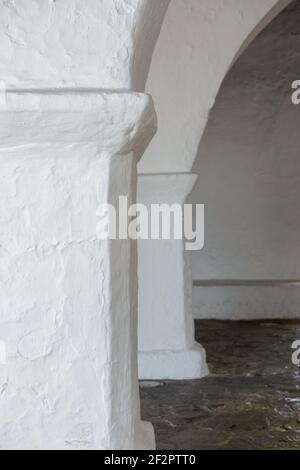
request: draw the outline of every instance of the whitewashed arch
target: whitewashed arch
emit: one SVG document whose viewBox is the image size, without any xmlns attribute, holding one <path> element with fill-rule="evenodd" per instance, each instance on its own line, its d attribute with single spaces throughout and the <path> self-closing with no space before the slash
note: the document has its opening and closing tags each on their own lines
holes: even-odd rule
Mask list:
<svg viewBox="0 0 300 470">
<path fill-rule="evenodd" d="M 7 362 L 0 370 L 0 386 L 4 386 L 0 416 L 0 446 L 4 449 L 133 449 L 154 447 L 154 434 L 151 424 L 141 422 L 137 370 L 137 280 L 136 243 L 129 240 L 106 242 L 97 239 L 98 208 L 104 203 L 117 204 L 119 195 L 126 195 L 133 203 L 136 197 L 137 161 L 155 131 L 155 115 L 152 100 L 143 92 L 153 50 L 169 0 L 0 0 L 0 127 L 1 199 L 0 216 L 1 275 L 0 286 L 0 340 L 6 343 Z"/>
</svg>

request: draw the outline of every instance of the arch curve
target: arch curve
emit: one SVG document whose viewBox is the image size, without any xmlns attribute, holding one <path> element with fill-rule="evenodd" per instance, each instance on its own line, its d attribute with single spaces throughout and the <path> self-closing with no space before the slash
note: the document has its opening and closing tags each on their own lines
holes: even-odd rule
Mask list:
<svg viewBox="0 0 300 470">
<path fill-rule="evenodd" d="M 56 2 L 52 0 L 20 0 L 16 2 L 0 0 L 0 38 L 2 46 L 0 53 L 0 76 L 7 88 L 31 89 L 66 88 L 90 88 L 110 90 L 130 90 L 143 92 L 154 48 L 166 10 L 170 0 L 89 0 L 88 2 L 80 0 L 67 0 Z"/>
</svg>

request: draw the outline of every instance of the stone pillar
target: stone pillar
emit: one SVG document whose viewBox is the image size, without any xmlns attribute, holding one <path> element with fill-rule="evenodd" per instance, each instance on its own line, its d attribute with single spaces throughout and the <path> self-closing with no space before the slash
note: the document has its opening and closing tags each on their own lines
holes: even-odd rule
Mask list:
<svg viewBox="0 0 300 470">
<path fill-rule="evenodd" d="M 135 199 L 137 158 L 154 133 L 155 124 L 152 102 L 146 95 L 130 93 L 73 92 L 60 90 L 59 92 L 11 91 L 0 105 L 0 339 L 5 348 L 6 363 L 0 366 L 1 415 L 0 420 L 0 449 L 131 449 L 154 448 L 152 425 L 141 422 L 137 370 L 137 347 L 136 322 L 137 288 L 135 244 L 129 240 L 101 241 L 96 237 L 97 211 L 101 203 L 116 203 L 119 195 L 127 195 L 130 201 Z"/>
<path fill-rule="evenodd" d="M 183 241 L 177 240 L 141 240 L 139 244 L 139 373 L 140 379 L 154 380 L 159 379 L 195 379 L 205 376 L 208 372 L 204 349 L 194 340 L 194 324 L 192 312 L 192 279 L 188 254 L 184 250 Z M 183 205 L 196 183 L 197 176 L 190 174 L 149 174 L 139 175 L 138 190 L 138 201 L 148 206 L 152 204 L 178 204 Z"/>
</svg>

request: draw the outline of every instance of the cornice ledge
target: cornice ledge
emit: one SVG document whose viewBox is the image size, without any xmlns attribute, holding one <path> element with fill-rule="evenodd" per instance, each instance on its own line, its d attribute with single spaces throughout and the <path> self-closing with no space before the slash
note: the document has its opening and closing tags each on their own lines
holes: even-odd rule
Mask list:
<svg viewBox="0 0 300 470">
<path fill-rule="evenodd" d="M 88 90 L 8 90 L 0 95 L 0 150 L 26 145 L 65 144 L 97 144 L 101 150 L 116 153 L 123 153 L 134 151 L 141 154 L 149 143 L 156 131 L 156 118 L 152 98 L 148 95 L 142 93 Z"/>
</svg>

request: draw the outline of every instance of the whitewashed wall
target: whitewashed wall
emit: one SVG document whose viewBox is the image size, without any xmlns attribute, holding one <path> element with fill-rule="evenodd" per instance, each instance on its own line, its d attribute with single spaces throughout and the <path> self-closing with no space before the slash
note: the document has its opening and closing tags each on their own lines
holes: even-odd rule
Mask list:
<svg viewBox="0 0 300 470">
<path fill-rule="evenodd" d="M 153 97 L 158 116 L 158 132 L 139 164 L 139 187 L 138 196 L 141 201 L 154 202 L 161 193 L 161 181 L 165 182 L 163 194 L 168 201 L 171 193 L 173 202 L 183 204 L 193 187 L 194 176 L 191 172 L 210 111 L 220 86 L 231 64 L 240 53 L 256 36 L 292 0 L 171 0 L 154 54 L 146 88 Z M 204 352 L 193 343 L 192 284 L 190 261 L 184 252 L 182 244 L 171 242 L 165 246 L 160 245 L 159 253 L 160 263 L 158 271 L 157 266 L 158 252 L 157 243 L 139 243 L 139 275 L 140 279 L 139 300 L 139 324 L 140 376 L 144 378 L 198 378 L 207 372 Z M 173 337 L 171 348 L 168 333 L 170 324 L 185 325 L 180 329 L 176 328 L 177 338 Z M 183 199 L 181 180 L 190 179 L 190 186 Z M 160 289 L 153 289 L 159 280 Z M 157 324 L 163 324 L 162 328 L 156 329 Z M 175 188 L 179 188 L 178 193 L 174 195 Z M 152 194 L 147 190 L 152 187 Z M 176 304 L 176 309 L 169 307 Z M 170 301 L 169 291 L 173 297 Z"/>
<path fill-rule="evenodd" d="M 169 0 L 22 0 L 14 1 L 0 0 L 0 138 L 0 342 L 5 345 L 6 361 L 0 368 L 0 449 L 138 449 L 155 447 L 152 424 L 141 422 L 137 362 L 137 272 L 136 243 L 130 240 L 103 241 L 97 238 L 98 212 L 104 203 L 117 204 L 119 195 L 126 196 L 134 203 L 136 195 L 137 162 L 155 132 L 156 120 L 151 98 L 143 92 L 153 49 Z"/>
</svg>

